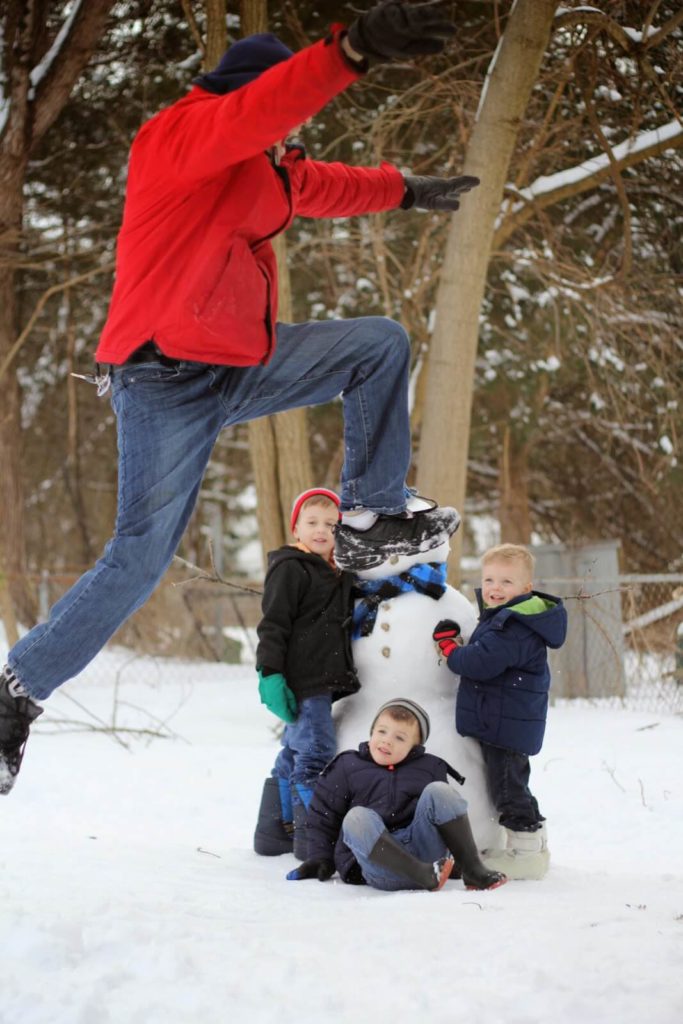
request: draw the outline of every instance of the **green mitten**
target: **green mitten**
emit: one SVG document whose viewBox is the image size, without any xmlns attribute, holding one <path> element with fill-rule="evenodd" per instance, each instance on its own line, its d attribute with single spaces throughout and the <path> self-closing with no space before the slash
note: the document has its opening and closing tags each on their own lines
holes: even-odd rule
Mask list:
<svg viewBox="0 0 683 1024">
<path fill-rule="evenodd" d="M 288 686 L 285 677 L 280 673 L 265 675 L 260 667 L 257 671 L 259 679 L 259 693 L 261 701 L 270 711 L 287 723 L 295 722 L 297 715 L 297 702 L 295 696 Z"/>
</svg>

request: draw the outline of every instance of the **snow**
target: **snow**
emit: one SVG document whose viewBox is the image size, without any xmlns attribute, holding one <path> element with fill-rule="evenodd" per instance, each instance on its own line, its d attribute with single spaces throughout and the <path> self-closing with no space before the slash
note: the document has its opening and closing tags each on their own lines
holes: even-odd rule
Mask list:
<svg viewBox="0 0 683 1024">
<path fill-rule="evenodd" d="M 465 1020 L 485 1024 L 574 1024 L 581 1019 L 596 1024 L 671 1024 L 683 1013 L 681 822 L 683 818 L 682 723 L 680 717 L 566 704 L 552 709 L 546 743 L 533 765 L 532 781 L 549 823 L 553 865 L 544 882 L 514 882 L 489 894 L 466 892 L 454 881 L 440 893 L 382 893 L 332 882 L 286 882 L 294 858 L 260 859 L 250 849 L 261 786 L 275 756 L 274 719 L 258 704 L 252 668 L 156 662 L 146 683 L 141 660 L 120 675 L 116 709 L 120 727 L 153 728 L 142 707 L 166 724 L 165 739 L 120 732 L 129 750 L 103 732 L 64 732 L 57 718 L 86 719 L 78 704 L 104 722 L 112 718 L 114 689 L 101 681 L 118 662 L 109 652 L 106 674 L 91 670 L 53 695 L 30 739 L 22 773 L 12 794 L 3 799 L 0 1021 L 27 1024 L 188 1024 L 195 1022 L 341 1024 L 368 1020 L 381 1005 L 383 1017 L 444 1024 Z"/>
</svg>

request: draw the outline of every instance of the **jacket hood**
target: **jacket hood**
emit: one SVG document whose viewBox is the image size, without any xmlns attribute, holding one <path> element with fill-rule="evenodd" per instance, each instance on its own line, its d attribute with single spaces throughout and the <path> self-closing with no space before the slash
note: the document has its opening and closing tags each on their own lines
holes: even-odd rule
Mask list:
<svg viewBox="0 0 683 1024">
<path fill-rule="evenodd" d="M 495 625 L 499 628 L 503 627 L 508 618 L 513 617 L 525 623 L 528 628 L 537 634 L 548 647 L 555 649 L 563 644 L 566 637 L 567 625 L 567 613 L 561 598 L 538 591 L 520 595 L 501 606 L 488 608 L 484 606 L 481 589 L 475 591 L 482 619 L 496 617 Z"/>
<path fill-rule="evenodd" d="M 293 52 L 274 35 L 270 33 L 253 34 L 236 42 L 226 52 L 215 69 L 193 79 L 193 83 L 214 94 L 222 95 L 235 90 L 257 78 L 261 73 L 273 66 L 292 57 Z"/>
</svg>

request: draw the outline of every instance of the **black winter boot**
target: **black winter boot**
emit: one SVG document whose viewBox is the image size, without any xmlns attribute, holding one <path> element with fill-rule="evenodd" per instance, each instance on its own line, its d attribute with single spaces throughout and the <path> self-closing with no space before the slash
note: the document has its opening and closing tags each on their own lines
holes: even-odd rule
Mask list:
<svg viewBox="0 0 683 1024">
<path fill-rule="evenodd" d="M 379 838 L 369 855 L 369 859 L 378 865 L 415 883 L 415 887 L 432 891 L 441 889 L 450 876 L 454 861 L 450 856 L 431 863 L 420 861 L 386 831 Z"/>
<path fill-rule="evenodd" d="M 293 810 L 294 836 L 293 852 L 295 857 L 304 862 L 308 857 L 307 809 L 312 798 L 313 792 L 311 788 L 302 784 L 294 784 L 291 789 Z"/>
<path fill-rule="evenodd" d="M 276 856 L 287 853 L 291 853 L 293 848 L 293 823 L 285 821 L 281 802 L 279 780 L 274 777 L 268 777 L 264 784 L 253 843 L 255 852 L 262 856 Z"/>
<path fill-rule="evenodd" d="M 409 556 L 430 550 L 444 543 L 457 529 L 460 523 L 459 513 L 452 507 L 438 507 L 409 515 L 381 515 L 369 529 L 360 531 L 349 525 L 338 525 L 335 538 L 335 560 L 338 568 L 358 572 L 376 567 L 384 562 L 390 555 Z"/>
<path fill-rule="evenodd" d="M 468 816 L 464 815 L 436 827 L 454 858 L 457 865 L 460 870 L 465 888 L 482 890 L 496 888 L 506 883 L 508 877 L 501 872 L 489 870 L 481 860 L 473 836 Z"/>
<path fill-rule="evenodd" d="M 11 790 L 19 772 L 31 724 L 45 710 L 34 702 L 14 676 L 11 670 L 6 668 L 0 677 L 0 795 L 7 795 Z"/>
</svg>

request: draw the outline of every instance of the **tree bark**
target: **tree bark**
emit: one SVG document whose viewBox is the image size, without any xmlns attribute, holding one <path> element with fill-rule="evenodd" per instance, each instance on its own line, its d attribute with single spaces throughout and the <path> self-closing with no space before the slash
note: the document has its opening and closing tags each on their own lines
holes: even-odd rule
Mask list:
<svg viewBox="0 0 683 1024">
<path fill-rule="evenodd" d="M 48 63 L 45 58 L 52 41 L 47 36 L 47 7 L 15 0 L 6 9 L 0 26 L 5 36 L 3 55 L 6 63 L 5 121 L 0 129 L 0 365 L 7 358 L 18 333 L 15 262 L 20 241 L 23 217 L 23 188 L 29 156 L 60 114 L 101 35 L 113 0 L 93 0 L 80 6 L 70 23 L 59 48 Z M 21 434 L 21 393 L 16 377 L 11 375 L 4 385 L 0 424 L 0 477 L 3 483 L 3 509 L 2 558 L 9 585 L 5 602 L 13 600 L 19 617 L 29 625 L 35 618 L 34 605 L 24 579 L 26 565 Z M 31 73 L 45 60 L 42 74 L 36 83 L 31 83 Z"/>
<path fill-rule="evenodd" d="M 506 425 L 503 435 L 503 441 L 499 454 L 499 517 L 501 542 L 528 545 L 531 538 L 531 522 L 529 504 L 528 469 L 528 445 L 517 441 L 514 432 Z"/>
<path fill-rule="evenodd" d="M 205 0 L 206 20 L 207 25 L 204 58 L 204 70 L 208 71 L 213 69 L 219 62 L 227 46 L 226 17 L 226 0 Z"/>
<path fill-rule="evenodd" d="M 299 409 L 249 423 L 249 436 L 251 455 L 257 494 L 257 517 L 264 558 L 268 551 L 282 545 L 289 536 L 289 522 L 291 505 L 296 495 L 313 484 L 306 409 Z M 285 236 L 278 236 L 273 242 L 278 262 L 279 319 L 290 323 L 293 318 Z M 268 14 L 266 0 L 241 0 L 240 7 L 243 36 L 268 30 Z"/>
<path fill-rule="evenodd" d="M 481 186 L 468 195 L 451 223 L 437 297 L 435 330 L 430 348 L 425 408 L 418 465 L 417 485 L 420 492 L 436 497 L 440 503 L 464 507 L 479 316 L 484 292 L 493 234 L 518 129 L 547 46 L 556 5 L 555 0 L 518 0 L 510 15 L 486 83 L 477 120 L 468 143 L 463 173 L 481 177 Z M 462 533 L 454 538 L 451 576 L 458 583 Z M 444 442 L 448 445 L 448 459 L 443 456 Z"/>
</svg>

